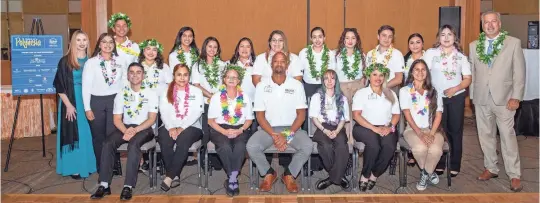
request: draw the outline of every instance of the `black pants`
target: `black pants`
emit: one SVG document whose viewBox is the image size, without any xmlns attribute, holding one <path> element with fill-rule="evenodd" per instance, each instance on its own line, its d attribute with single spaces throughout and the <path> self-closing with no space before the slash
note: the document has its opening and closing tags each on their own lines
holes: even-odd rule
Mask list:
<svg viewBox="0 0 540 203">
<path fill-rule="evenodd" d="M 101 166 L 99 174 L 99 182 L 106 182 L 110 184 L 112 181 L 113 173 L 113 169 L 117 152 L 117 148 L 124 143 L 128 143 L 128 152 L 126 168 L 126 177 L 123 185 L 127 185 L 135 187 L 137 182 L 138 172 L 139 166 L 139 162 L 141 158 L 141 154 L 140 147 L 153 139 L 153 133 L 152 128 L 149 128 L 139 132 L 128 141 L 125 141 L 123 138 L 124 134 L 118 129 L 108 136 L 103 144 L 101 160 Z M 126 125 L 127 128 L 131 127 L 135 127 L 138 125 Z"/>
<path fill-rule="evenodd" d="M 94 152 L 96 160 L 97 171 L 100 171 L 100 163 L 103 143 L 108 135 L 114 132 L 116 129 L 113 122 L 113 117 L 114 99 L 116 94 L 112 95 L 104 96 L 91 96 L 91 101 L 90 105 L 95 118 L 93 121 L 89 121 L 92 137 Z M 83 116 L 82 114 L 78 116 Z"/>
<path fill-rule="evenodd" d="M 373 174 L 376 178 L 383 174 L 386 170 L 395 153 L 398 140 L 398 135 L 395 133 L 391 133 L 386 136 L 382 136 L 360 125 L 356 124 L 353 129 L 353 136 L 356 141 L 365 143 L 365 147 L 363 155 L 363 167 L 361 173 L 363 177 L 368 178 Z"/>
<path fill-rule="evenodd" d="M 179 176 L 188 157 L 189 153 L 189 148 L 196 142 L 202 138 L 203 134 L 201 130 L 195 127 L 189 127 L 183 130 L 174 141 L 169 135 L 169 131 L 164 127 L 160 127 L 158 134 L 158 143 L 160 144 L 162 155 L 166 170 L 166 176 L 173 179 L 177 176 Z M 174 146 L 176 143 L 176 148 L 174 151 Z"/>
<path fill-rule="evenodd" d="M 465 100 L 466 94 L 462 93 L 451 98 L 443 98 L 444 111 L 442 117 L 442 126 L 445 132 L 449 142 L 451 159 L 450 162 L 450 170 L 459 172 L 461 167 L 463 136 L 464 114 L 464 110 Z M 437 169 L 444 169 L 447 167 L 445 165 L 446 155 L 442 156 L 436 168 Z"/>
<path fill-rule="evenodd" d="M 349 152 L 347 142 L 348 140 L 344 127 L 335 138 L 331 139 L 320 130 L 318 129 L 314 132 L 313 140 L 318 144 L 317 147 L 319 155 L 322 160 L 325 170 L 329 173 L 330 181 L 335 184 L 341 184 L 341 178 L 344 177 L 346 170 L 349 156 Z M 329 130 L 335 130 L 338 126 L 334 126 L 324 123 L 323 122 L 323 127 Z"/>
<path fill-rule="evenodd" d="M 235 138 L 231 139 L 220 133 L 212 128 L 210 131 L 210 140 L 214 143 L 216 147 L 216 151 L 222 164 L 226 174 L 230 175 L 231 172 L 235 171 L 240 172 L 244 160 L 246 155 L 246 144 L 248 140 L 250 132 L 246 131 Z M 221 127 L 225 129 L 239 129 L 242 125 L 235 126 L 220 124 Z"/>
</svg>

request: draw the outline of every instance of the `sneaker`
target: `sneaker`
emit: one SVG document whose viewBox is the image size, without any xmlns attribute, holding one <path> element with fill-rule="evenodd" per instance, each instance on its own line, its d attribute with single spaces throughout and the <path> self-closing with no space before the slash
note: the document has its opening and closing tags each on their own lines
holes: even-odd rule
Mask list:
<svg viewBox="0 0 540 203">
<path fill-rule="evenodd" d="M 436 173 L 432 173 L 429 178 L 430 182 L 435 185 L 439 183 L 439 178 L 437 174 Z"/>
<path fill-rule="evenodd" d="M 427 185 L 427 183 L 429 176 L 426 171 L 422 169 L 421 172 L 420 180 L 419 181 L 416 186 L 417 190 L 422 191 L 426 189 Z"/>
</svg>

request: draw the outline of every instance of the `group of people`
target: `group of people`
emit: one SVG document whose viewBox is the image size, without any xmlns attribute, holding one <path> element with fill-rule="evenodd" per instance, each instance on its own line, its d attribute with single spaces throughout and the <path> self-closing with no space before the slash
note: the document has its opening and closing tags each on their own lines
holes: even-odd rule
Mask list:
<svg viewBox="0 0 540 203">
<path fill-rule="evenodd" d="M 351 186 L 345 175 L 349 157 L 348 142 L 363 142 L 365 146 L 359 186 L 360 191 L 372 190 L 378 178 L 385 172 L 394 154 L 400 134 L 398 124 L 401 117 L 407 123 L 402 135 L 411 147 L 414 159 L 420 169 L 420 179 L 415 188 L 422 191 L 430 184 L 437 184 L 445 168 L 449 167 L 452 178 L 459 174 L 461 165 L 465 92 L 469 84 L 476 108 L 478 131 L 486 169 L 477 179 L 484 180 L 497 177 L 496 126 L 499 126 L 506 172 L 511 179 L 511 190 L 521 191 L 519 157 L 513 124 L 513 116 L 523 96 L 524 80 L 524 61 L 519 41 L 501 30 L 500 14 L 486 11 L 482 16 L 483 32 L 478 40 L 471 43 L 469 58 L 463 54 L 456 31 L 449 24 L 440 27 L 434 47 L 424 51 L 424 40 L 420 34 L 414 33 L 408 39 L 409 49 L 405 56 L 393 46 L 395 31 L 392 26 L 382 25 L 377 33 L 379 44 L 372 51 L 364 52 L 358 31 L 354 28 L 344 28 L 336 50 L 327 48 L 325 33 L 319 26 L 311 30 L 312 43 L 295 55 L 289 51 L 286 34 L 279 30 L 272 31 L 268 39 L 268 49 L 257 56 L 250 38 L 241 38 L 230 61 L 222 61 L 220 42 L 214 37 L 207 37 L 199 50 L 195 42 L 195 31 L 190 27 L 182 27 L 178 33 L 166 65 L 163 58 L 163 45 L 153 38 L 137 44 L 126 37 L 132 22 L 124 13 L 113 14 L 108 24 L 115 34 L 101 33 L 91 57 L 87 35 L 80 30 L 73 34 L 68 52 L 60 61 L 54 85 L 59 96 L 59 112 L 57 173 L 79 179 L 98 171 L 100 185 L 91 198 L 98 199 L 110 194 L 117 147 L 129 142 L 124 187 L 119 198 L 123 200 L 131 199 L 142 157 L 139 147 L 157 137 L 166 173 L 160 189 L 168 191 L 173 180 L 179 176 L 186 162 L 190 146 L 201 139 L 203 147 L 210 141 L 214 143 L 227 178 L 224 183 L 225 192 L 231 196 L 240 194 L 238 178 L 247 153 L 264 179 L 259 191 L 270 191 L 278 176 L 263 151 L 273 146 L 280 152 L 292 147 L 295 151 L 280 178 L 289 192 L 297 192 L 296 178 L 311 154 L 315 141 L 323 166 L 330 176 L 315 183 L 318 190 L 322 190 L 334 184 L 346 189 Z M 440 160 L 445 139 L 449 142 L 451 158 L 449 166 Z M 311 136 L 307 131 L 309 124 L 316 128 Z M 162 126 L 155 125 L 160 118 Z"/>
</svg>

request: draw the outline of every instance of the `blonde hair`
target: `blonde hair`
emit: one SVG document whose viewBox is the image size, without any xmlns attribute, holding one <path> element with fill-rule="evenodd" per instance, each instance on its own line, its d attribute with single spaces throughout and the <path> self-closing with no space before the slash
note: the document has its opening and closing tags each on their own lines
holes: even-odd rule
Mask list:
<svg viewBox="0 0 540 203">
<path fill-rule="evenodd" d="M 88 43 L 87 46 L 85 55 L 88 56 L 89 52 L 89 40 L 88 35 L 84 32 L 80 30 L 78 30 L 74 32 L 71 38 L 70 45 L 67 52 L 66 51 L 66 55 L 68 62 L 69 67 L 76 70 L 80 69 L 80 64 L 78 63 L 77 52 L 77 47 L 73 48 L 77 43 L 76 44 L 77 39 L 76 39 L 79 34 L 83 34 L 86 38 Z"/>
<path fill-rule="evenodd" d="M 274 35 L 280 35 L 283 39 L 283 49 L 280 51 L 283 52 L 287 57 L 291 57 L 289 55 L 288 45 L 288 41 L 286 36 L 284 32 L 280 30 L 276 30 L 272 31 L 269 37 L 268 42 L 268 49 L 265 54 L 265 58 L 269 58 L 268 57 L 270 53 L 271 47 L 271 42 Z M 270 60 L 269 62 L 271 62 Z"/>
</svg>

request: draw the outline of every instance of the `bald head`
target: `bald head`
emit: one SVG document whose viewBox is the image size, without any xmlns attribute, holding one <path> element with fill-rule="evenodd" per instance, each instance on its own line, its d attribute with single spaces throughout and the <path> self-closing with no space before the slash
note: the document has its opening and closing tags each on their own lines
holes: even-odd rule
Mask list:
<svg viewBox="0 0 540 203">
<path fill-rule="evenodd" d="M 289 62 L 289 58 L 282 52 L 278 52 L 273 55 L 271 65 L 273 73 L 274 74 L 285 74 L 288 67 Z"/>
</svg>

